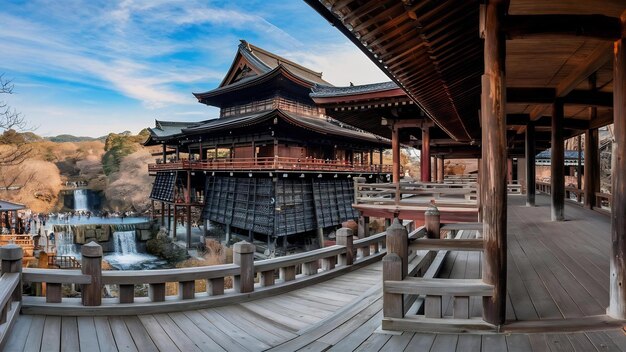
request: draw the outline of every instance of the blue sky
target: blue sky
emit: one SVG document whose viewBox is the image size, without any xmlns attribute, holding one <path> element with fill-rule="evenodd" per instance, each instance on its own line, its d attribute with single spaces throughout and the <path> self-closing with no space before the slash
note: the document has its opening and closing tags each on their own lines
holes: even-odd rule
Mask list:
<svg viewBox="0 0 626 352">
<path fill-rule="evenodd" d="M 3 0 L 0 9 L 0 73 L 13 80 L 15 94 L 0 98 L 25 115 L 38 134 L 48 136 L 64 133 L 88 136 L 97 136 L 127 130 L 135 132 L 154 124 L 154 119 L 193 121 L 217 117 L 217 110 L 198 103 L 190 93 L 213 89 L 218 85 L 231 63 L 241 38 L 318 71 L 323 71 L 325 79 L 336 85 L 361 84 L 388 80 L 357 48 L 301 0 L 198 1 L 191 0 L 175 1 L 150 0 L 142 1 L 94 1 L 63 0 L 19 1 Z"/>
</svg>

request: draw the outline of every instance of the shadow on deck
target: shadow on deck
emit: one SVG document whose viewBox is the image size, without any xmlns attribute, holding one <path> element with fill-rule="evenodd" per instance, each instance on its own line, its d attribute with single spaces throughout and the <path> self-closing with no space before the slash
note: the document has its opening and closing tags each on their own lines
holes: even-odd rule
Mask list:
<svg viewBox="0 0 626 352">
<path fill-rule="evenodd" d="M 529 350 L 624 351 L 626 347 L 626 336 L 623 329 L 615 325 L 604 325 L 605 308 L 608 304 L 610 229 L 610 219 L 604 215 L 571 205 L 566 206 L 566 221 L 557 223 L 549 221 L 548 197 L 538 196 L 538 207 L 525 207 L 521 196 L 509 196 L 508 273 L 507 334 L 482 334 L 386 333 L 379 331 L 382 314 L 381 263 L 376 263 L 322 283 L 268 298 L 216 308 L 171 313 L 134 316 L 68 317 L 33 315 L 20 315 L 5 349 L 7 351 L 95 350 L 154 351 L 260 351 L 264 350 L 287 351 L 303 350 L 362 351 L 525 351 Z M 460 278 L 480 278 L 480 252 L 450 252 L 443 263 L 439 277 Z M 480 298 L 470 301 L 472 315 L 479 317 L 482 311 Z M 446 301 L 442 309 L 451 311 L 451 302 Z M 463 236 L 473 236 L 469 230 Z"/>
</svg>

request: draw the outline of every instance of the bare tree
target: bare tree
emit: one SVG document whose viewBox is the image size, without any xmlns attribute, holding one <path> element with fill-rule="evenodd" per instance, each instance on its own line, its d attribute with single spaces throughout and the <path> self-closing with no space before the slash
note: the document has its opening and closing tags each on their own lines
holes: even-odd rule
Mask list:
<svg viewBox="0 0 626 352">
<path fill-rule="evenodd" d="M 10 130 L 19 131 L 27 129 L 27 123 L 23 115 L 11 107 L 4 101 L 0 98 L 0 128 L 3 133 Z M 25 142 L 19 142 L 17 143 L 4 145 L 0 152 L 0 166 L 9 166 L 22 164 L 27 157 L 31 150 L 26 144 Z M 13 85 L 11 80 L 5 79 L 4 74 L 0 74 L 0 94 L 13 94 L 14 85 Z"/>
</svg>

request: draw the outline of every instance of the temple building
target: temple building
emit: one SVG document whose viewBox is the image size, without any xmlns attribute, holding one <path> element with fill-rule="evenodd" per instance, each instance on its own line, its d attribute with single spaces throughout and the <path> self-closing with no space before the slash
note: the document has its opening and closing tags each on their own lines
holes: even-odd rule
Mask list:
<svg viewBox="0 0 626 352">
<path fill-rule="evenodd" d="M 187 244 L 191 246 L 192 209 L 202 211 L 202 219 L 223 225 L 228 233 L 275 241 L 281 237 L 299 234 L 309 234 L 322 242 L 324 232 L 359 216 L 352 206 L 354 195 L 352 178 L 358 176 L 374 181 L 391 179 L 392 165 L 383 165 L 383 151 L 391 145 L 391 140 L 338 121 L 325 114 L 325 109 L 314 102 L 312 91 L 329 92 L 333 86 L 322 79 L 322 75 L 281 57 L 242 41 L 232 64 L 221 84 L 213 90 L 194 94 L 200 103 L 220 108 L 220 118 L 197 122 L 157 121 L 145 145 L 150 146 L 162 145 L 156 164 L 149 165 L 149 172 L 156 177 L 151 195 L 162 222 L 176 235 L 176 228 L 164 219 L 183 219 L 187 226 Z"/>
</svg>

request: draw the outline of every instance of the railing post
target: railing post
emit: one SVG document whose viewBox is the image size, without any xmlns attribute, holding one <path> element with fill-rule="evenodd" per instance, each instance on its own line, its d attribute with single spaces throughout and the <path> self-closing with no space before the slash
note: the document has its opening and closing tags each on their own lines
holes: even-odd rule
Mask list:
<svg viewBox="0 0 626 352">
<path fill-rule="evenodd" d="M 336 235 L 337 237 L 337 244 L 346 247 L 346 253 L 339 256 L 339 265 L 352 265 L 354 260 L 353 247 L 353 231 L 348 228 L 342 228 L 337 231 Z"/>
<path fill-rule="evenodd" d="M 85 284 L 81 285 L 82 297 L 82 306 L 100 306 L 102 298 L 102 258 L 103 254 L 102 247 L 93 241 L 82 246 L 81 253 L 82 257 L 81 270 L 84 275 L 91 275 L 91 284 Z"/>
<path fill-rule="evenodd" d="M 403 277 L 402 271 L 403 267 L 403 260 L 395 253 L 388 253 L 383 259 L 383 285 L 385 281 L 401 281 Z M 402 318 L 404 315 L 404 300 L 402 294 L 388 293 L 383 293 L 383 317 L 390 318 Z"/>
<path fill-rule="evenodd" d="M 234 244 L 233 249 L 233 263 L 240 266 L 240 274 L 234 276 L 234 287 L 236 292 L 241 293 L 245 293 L 254 291 L 254 280 L 255 276 L 254 265 L 254 258 L 255 246 L 247 241 L 242 241 Z"/>
<path fill-rule="evenodd" d="M 395 218 L 391 226 L 387 228 L 386 233 L 387 231 L 386 241 L 387 253 L 395 253 L 400 257 L 402 264 L 401 276 L 400 280 L 407 276 L 408 272 L 408 233 L 397 218 Z"/>
<path fill-rule="evenodd" d="M 9 244 L 4 246 L 0 247 L 0 273 L 22 273 L 22 267 L 23 249 L 19 246 L 15 244 Z M 17 288 L 14 292 L 12 296 L 13 301 L 22 301 L 22 289 L 21 278 L 20 282 Z"/>
<path fill-rule="evenodd" d="M 440 238 L 440 213 L 437 207 L 433 205 L 430 205 L 424 214 L 426 237 L 434 239 Z"/>
</svg>

